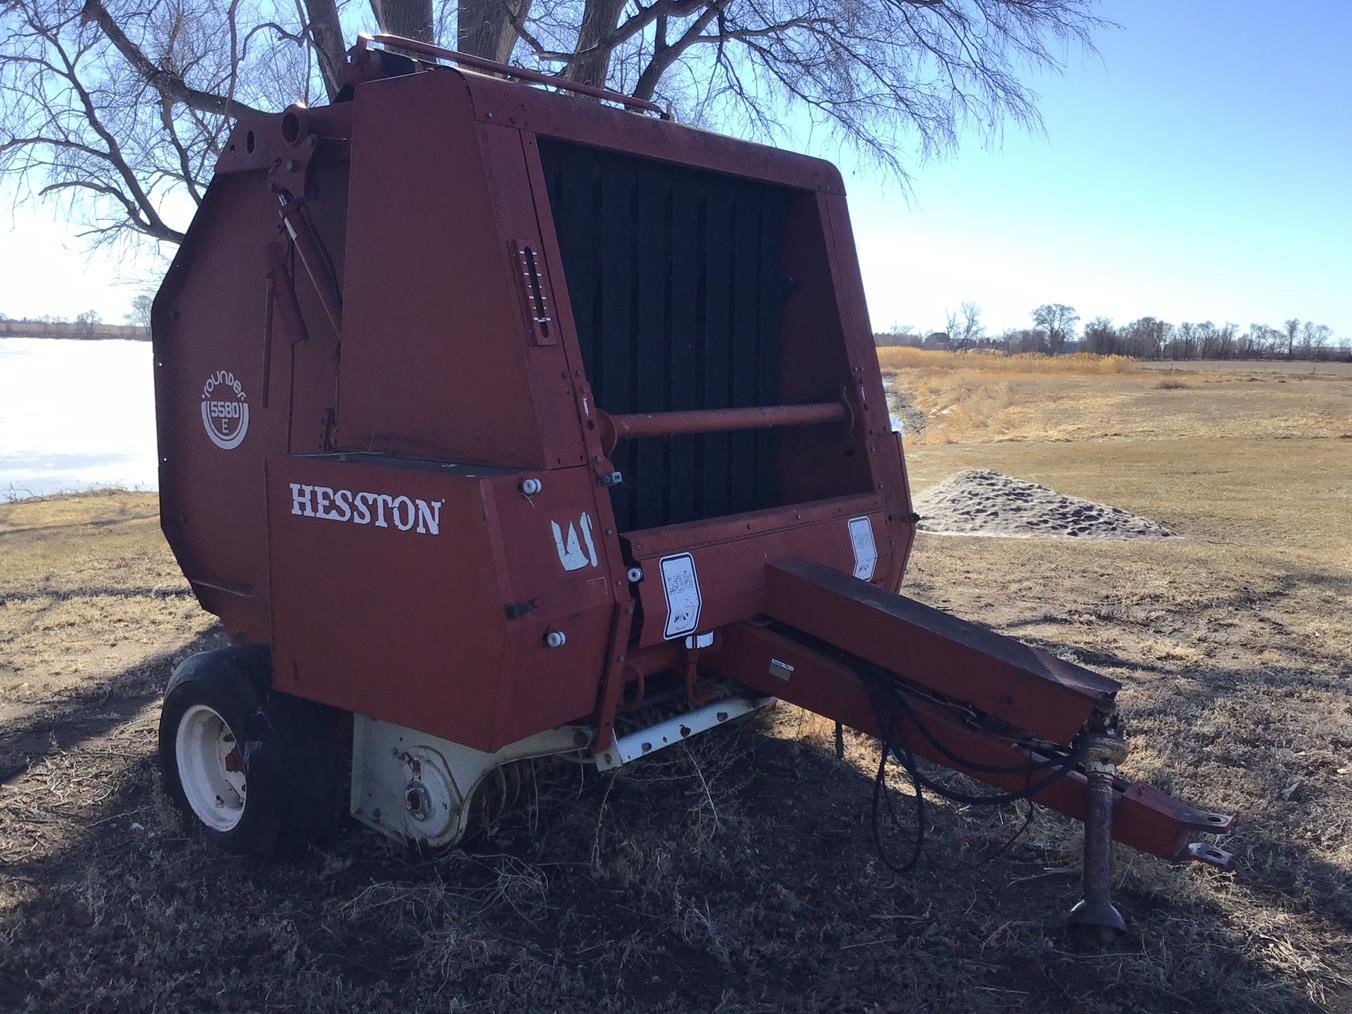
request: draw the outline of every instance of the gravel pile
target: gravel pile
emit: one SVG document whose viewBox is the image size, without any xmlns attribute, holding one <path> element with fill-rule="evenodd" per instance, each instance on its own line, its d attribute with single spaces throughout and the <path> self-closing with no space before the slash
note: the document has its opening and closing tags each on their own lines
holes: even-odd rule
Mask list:
<svg viewBox="0 0 1352 1014">
<path fill-rule="evenodd" d="M 995 536 L 1095 539 L 1157 539 L 1174 537 L 1174 533 L 1162 524 L 1112 506 L 1060 494 L 1053 489 L 990 470 L 965 470 L 916 495 L 913 508 L 923 517 L 918 529 L 934 533 Z"/>
</svg>

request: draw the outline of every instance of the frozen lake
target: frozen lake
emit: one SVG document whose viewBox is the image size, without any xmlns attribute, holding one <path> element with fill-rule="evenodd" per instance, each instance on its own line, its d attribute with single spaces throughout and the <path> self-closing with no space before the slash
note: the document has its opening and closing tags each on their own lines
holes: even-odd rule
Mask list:
<svg viewBox="0 0 1352 1014">
<path fill-rule="evenodd" d="M 154 490 L 157 486 L 151 343 L 142 341 L 0 338 L 0 502 L 37 495 L 110 486 Z"/>
</svg>

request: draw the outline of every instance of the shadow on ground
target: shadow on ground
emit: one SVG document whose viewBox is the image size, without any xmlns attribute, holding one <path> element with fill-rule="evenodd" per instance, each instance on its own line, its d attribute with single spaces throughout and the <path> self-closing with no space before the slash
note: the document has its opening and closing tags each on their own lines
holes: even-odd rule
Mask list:
<svg viewBox="0 0 1352 1014">
<path fill-rule="evenodd" d="M 1079 953 L 1062 936 L 1061 915 L 1077 897 L 1076 834 L 1069 823 L 1041 813 L 1021 842 L 987 865 L 973 865 L 1018 826 L 1018 815 L 931 808 L 930 861 L 910 876 L 896 877 L 879 864 L 870 835 L 871 741 L 850 734 L 843 762 L 829 750 L 829 725 L 792 709 L 655 756 L 609 780 L 563 764 L 536 766 L 526 785 L 526 803 L 467 849 L 434 858 L 411 855 L 350 823 L 322 849 L 291 863 L 262 863 L 223 856 L 184 832 L 158 796 L 148 714 L 178 657 L 217 642 L 207 637 L 115 678 L 21 728 L 0 728 L 5 749 L 36 740 L 52 744 L 0 793 L 0 822 L 12 857 L 26 827 L 61 827 L 51 849 L 0 862 L 0 1006 L 6 1009 L 399 1010 L 434 1008 L 784 1011 L 1315 1011 L 1311 993 L 1337 988 L 1337 976 L 1320 958 L 1346 943 L 1350 926 L 1346 874 L 1262 816 L 1245 824 L 1240 868 L 1232 875 L 1121 855 L 1119 898 L 1132 930 L 1106 953 Z M 1202 712 L 1219 699 L 1202 674 L 1189 688 Z M 35 806 L 34 795 L 59 782 L 63 799 Z M 886 846 L 904 855 L 905 839 L 888 838 Z"/>
<path fill-rule="evenodd" d="M 174 651 L 159 654 L 106 680 L 39 709 L 18 721 L 0 722 L 0 786 L 18 777 L 33 763 L 53 754 L 71 750 L 122 725 L 147 706 L 159 700 L 175 663 L 189 654 L 225 644 L 224 636 L 217 630 L 202 635 Z"/>
</svg>

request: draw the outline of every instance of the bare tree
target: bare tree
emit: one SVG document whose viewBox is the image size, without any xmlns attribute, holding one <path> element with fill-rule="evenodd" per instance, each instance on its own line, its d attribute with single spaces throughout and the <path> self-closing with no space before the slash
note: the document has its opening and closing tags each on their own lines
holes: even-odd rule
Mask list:
<svg viewBox="0 0 1352 1014">
<path fill-rule="evenodd" d="M 1108 318 L 1100 316 L 1090 321 L 1085 327 L 1083 334 L 1083 349 L 1088 352 L 1103 355 L 1122 354 L 1122 342 L 1116 329 Z"/>
<path fill-rule="evenodd" d="M 1166 351 L 1169 358 L 1175 360 L 1186 360 L 1193 358 L 1196 342 L 1196 326 L 1190 322 L 1185 321 L 1173 327 L 1166 345 Z"/>
<path fill-rule="evenodd" d="M 154 296 L 150 293 L 143 293 L 136 296 L 132 301 L 131 308 L 126 317 L 127 323 L 132 326 L 148 330 L 151 323 L 151 312 Z"/>
<path fill-rule="evenodd" d="M 1284 321 L 1283 330 L 1286 340 L 1286 354 L 1288 358 L 1294 358 L 1295 350 L 1295 344 L 1301 325 L 1301 320 L 1294 318 Z"/>
<path fill-rule="evenodd" d="M 76 323 L 86 338 L 93 337 L 96 329 L 102 321 L 101 315 L 96 311 L 91 309 L 81 312 L 76 318 Z"/>
<path fill-rule="evenodd" d="M 947 311 L 946 331 L 954 349 L 958 350 L 971 348 L 981 344 L 986 331 L 980 320 L 981 311 L 979 305 L 973 302 L 963 302 L 959 313 Z"/>
<path fill-rule="evenodd" d="M 904 162 L 952 148 L 968 123 L 995 133 L 1003 121 L 1039 129 L 1035 96 L 1019 76 L 1026 70 L 1059 69 L 1067 46 L 1086 45 L 1105 22 L 1094 15 L 1096 0 L 465 0 L 456 5 L 432 0 L 372 0 L 370 19 L 357 4 L 342 9 L 335 0 L 298 0 L 292 5 L 194 0 L 138 5 L 112 0 L 11 0 L 0 9 L 0 175 L 26 194 L 70 197 L 96 238 L 129 231 L 172 243 L 180 241 L 188 214 L 200 198 L 232 119 L 246 113 L 337 95 L 345 40 L 373 21 L 382 29 L 428 41 L 440 39 L 473 53 L 549 70 L 569 79 L 602 84 L 674 106 L 684 120 L 772 140 L 787 135 L 787 123 L 806 120 L 904 176 Z"/>
<path fill-rule="evenodd" d="M 920 347 L 923 342 L 922 336 L 915 334 L 914 325 L 894 323 L 886 333 L 874 333 L 875 345 L 880 347 L 899 346 Z"/>
<path fill-rule="evenodd" d="M 1235 342 L 1236 325 L 1228 323 L 1220 327 L 1208 320 L 1196 327 L 1197 356 L 1202 359 L 1227 359 L 1232 356 Z"/>
<path fill-rule="evenodd" d="M 1307 321 L 1303 326 L 1301 336 L 1301 354 L 1303 358 L 1310 359 L 1319 358 L 1324 347 L 1333 335 L 1331 329 L 1325 325 L 1317 325 L 1312 321 Z"/>
<path fill-rule="evenodd" d="M 1046 336 L 1044 332 L 1033 329 L 1011 329 L 1005 331 L 1001 336 L 1000 341 L 1007 355 L 1015 355 L 1025 353 L 1041 353 L 1046 351 Z"/>
<path fill-rule="evenodd" d="M 1274 342 L 1273 331 L 1268 325 L 1254 322 L 1240 340 L 1239 355 L 1244 358 L 1261 356 L 1267 352 Z"/>
<path fill-rule="evenodd" d="M 1063 304 L 1043 304 L 1032 311 L 1031 315 L 1036 329 L 1045 333 L 1047 337 L 1048 351 L 1053 355 L 1061 352 L 1066 342 L 1074 336 L 1074 325 L 1079 319 L 1074 308 Z"/>
<path fill-rule="evenodd" d="M 1137 358 L 1157 359 L 1162 358 L 1166 345 L 1169 340 L 1173 329 L 1168 323 L 1147 315 L 1123 327 L 1119 332 L 1123 342 L 1125 353 Z"/>
</svg>

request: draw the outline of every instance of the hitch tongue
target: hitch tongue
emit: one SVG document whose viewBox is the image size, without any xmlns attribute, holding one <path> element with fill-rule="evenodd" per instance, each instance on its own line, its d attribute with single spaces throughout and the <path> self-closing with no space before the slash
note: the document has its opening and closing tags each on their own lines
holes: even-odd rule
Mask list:
<svg viewBox="0 0 1352 1014">
<path fill-rule="evenodd" d="M 1124 739 L 1109 732 L 1098 732 L 1086 737 L 1084 767 L 1088 800 L 1084 824 L 1083 897 L 1069 912 L 1068 922 L 1074 932 L 1088 943 L 1103 943 L 1126 930 L 1125 921 L 1112 902 L 1111 861 L 1113 811 L 1115 799 L 1114 782 L 1117 767 L 1127 755 L 1128 747 Z"/>
</svg>

